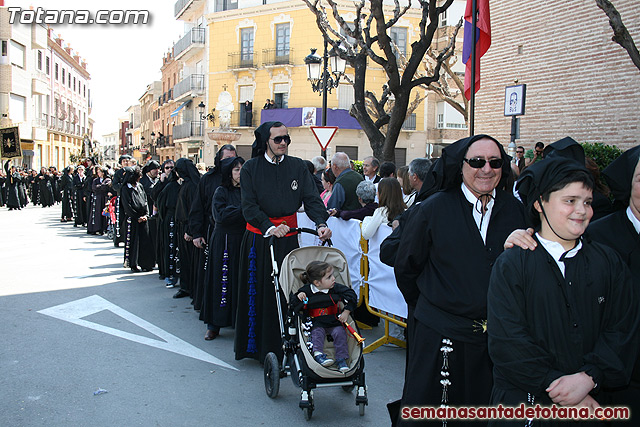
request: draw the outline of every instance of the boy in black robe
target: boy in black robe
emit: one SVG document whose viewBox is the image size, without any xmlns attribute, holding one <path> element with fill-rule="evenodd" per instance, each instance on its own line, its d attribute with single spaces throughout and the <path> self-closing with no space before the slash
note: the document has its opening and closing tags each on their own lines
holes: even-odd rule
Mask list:
<svg viewBox="0 0 640 427">
<path fill-rule="evenodd" d="M 234 346 L 236 361 L 247 357 L 263 361 L 268 352 L 274 352 L 281 361 L 283 355 L 274 287 L 271 276 L 272 268 L 269 252 L 270 237 L 274 236 L 274 250 L 276 262 L 280 265 L 285 255 L 298 246 L 297 235 L 288 233 L 297 225 L 296 212 L 304 202 L 306 215 L 315 223 L 321 240 L 329 239 L 332 233 L 326 225 L 328 214 L 305 164 L 301 159 L 285 155 L 290 139 L 287 128 L 281 122 L 266 122 L 256 129 L 251 159 L 245 163 L 241 171 L 242 208 L 244 216 L 248 223 L 241 247 L 238 305 Z"/>
<path fill-rule="evenodd" d="M 488 296 L 488 318 L 489 352 L 494 364 L 494 386 L 490 403 L 516 406 L 522 403 L 596 408 L 600 405 L 593 397 L 602 386 L 615 387 L 628 383 L 635 356 L 636 334 L 639 318 L 637 310 L 638 296 L 633 289 L 629 272 L 619 256 L 611 249 L 581 237 L 594 211 L 591 206 L 593 179 L 583 165 L 567 158 L 550 158 L 530 166 L 521 176 L 517 189 L 537 230 L 535 237 L 538 249 L 531 251 L 518 247 L 508 250 L 498 258 L 492 272 Z M 522 420 L 515 422 L 494 419 L 489 425 L 522 425 Z"/>
</svg>

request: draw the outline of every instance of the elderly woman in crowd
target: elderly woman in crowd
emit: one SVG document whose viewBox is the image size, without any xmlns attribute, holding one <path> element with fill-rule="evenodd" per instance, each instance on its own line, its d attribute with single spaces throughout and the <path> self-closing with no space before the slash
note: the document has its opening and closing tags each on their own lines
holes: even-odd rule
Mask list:
<svg viewBox="0 0 640 427">
<path fill-rule="evenodd" d="M 375 202 L 376 194 L 376 188 L 372 181 L 361 181 L 356 188 L 356 193 L 358 200 L 362 207 L 354 210 L 346 210 L 330 209 L 329 214 L 340 218 L 344 220 L 354 219 L 363 220 L 365 217 L 373 215 L 374 211 L 378 208 L 378 203 Z"/>
</svg>

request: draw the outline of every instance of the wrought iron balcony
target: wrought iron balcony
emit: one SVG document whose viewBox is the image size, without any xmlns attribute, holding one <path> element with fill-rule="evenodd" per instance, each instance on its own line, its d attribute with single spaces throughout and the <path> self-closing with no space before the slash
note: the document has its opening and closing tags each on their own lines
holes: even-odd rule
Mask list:
<svg viewBox="0 0 640 427">
<path fill-rule="evenodd" d="M 184 79 L 178 83 L 173 87 L 173 99 L 179 100 L 181 96 L 187 93 L 191 92 L 195 92 L 199 94 L 204 92 L 204 74 L 191 74 Z"/>
<path fill-rule="evenodd" d="M 231 117 L 231 127 L 256 127 L 256 121 L 257 111 L 246 112 L 234 111 Z"/>
<path fill-rule="evenodd" d="M 417 114 L 413 113 L 408 117 L 407 117 L 403 123 L 402 128 L 402 130 L 416 130 L 416 115 Z"/>
<path fill-rule="evenodd" d="M 178 59 L 182 53 L 188 49 L 193 46 L 200 47 L 204 47 L 205 39 L 205 28 L 193 28 L 175 44 L 173 49 L 175 58 Z"/>
<path fill-rule="evenodd" d="M 229 53 L 229 59 L 228 68 L 231 69 L 256 68 L 256 64 L 254 58 L 254 52 L 237 52 L 235 53 Z"/>
<path fill-rule="evenodd" d="M 173 136 L 174 140 L 184 139 L 188 138 L 197 137 L 203 137 L 203 123 L 199 121 L 190 121 L 173 127 Z"/>
<path fill-rule="evenodd" d="M 274 49 L 264 49 L 262 55 L 262 62 L 264 66 L 289 65 L 293 65 L 293 49 L 280 49 L 276 48 Z"/>
</svg>

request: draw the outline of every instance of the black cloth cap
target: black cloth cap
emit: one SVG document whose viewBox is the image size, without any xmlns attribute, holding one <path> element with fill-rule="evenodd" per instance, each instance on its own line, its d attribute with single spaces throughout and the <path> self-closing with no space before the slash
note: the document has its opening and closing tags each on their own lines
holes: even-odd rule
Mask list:
<svg viewBox="0 0 640 427">
<path fill-rule="evenodd" d="M 252 145 L 252 158 L 260 156 L 264 154 L 266 150 L 267 144 L 270 137 L 270 129 L 273 127 L 281 127 L 285 125 L 281 122 L 277 121 L 270 121 L 262 124 L 254 131 L 255 139 Z"/>
<path fill-rule="evenodd" d="M 626 151 L 604 169 L 602 173 L 604 176 L 615 199 L 626 205 L 631 197 L 631 193 L 633 174 L 640 158 L 640 145 Z"/>
<path fill-rule="evenodd" d="M 124 171 L 123 180 L 124 185 L 126 185 L 128 182 L 129 184 L 134 173 L 134 167 L 130 167 L 128 166 L 123 168 Z"/>
<path fill-rule="evenodd" d="M 133 157 L 127 154 L 124 154 L 119 157 L 118 163 L 121 164 L 122 164 L 122 161 L 126 159 L 127 160 L 131 159 Z"/>
<path fill-rule="evenodd" d="M 234 165 L 238 163 L 243 164 L 246 162 L 242 157 L 232 157 L 221 160 L 220 165 L 221 181 L 223 185 L 231 185 L 231 178 L 232 172 Z"/>
<path fill-rule="evenodd" d="M 160 163 L 154 160 L 150 160 L 144 167 L 142 171 L 144 173 L 142 174 L 147 173 L 152 170 L 155 170 L 160 168 Z"/>
<path fill-rule="evenodd" d="M 585 172 L 590 179 L 594 179 L 584 165 L 571 158 L 560 156 L 552 156 L 532 164 L 523 171 L 516 185 L 516 189 L 525 207 L 530 220 L 536 223 L 538 218 L 538 214 L 533 207 L 535 201 L 540 199 L 541 196 L 559 182 L 575 172 L 580 171 Z"/>
<path fill-rule="evenodd" d="M 432 193 L 441 190 L 449 189 L 458 186 L 462 183 L 462 168 L 464 159 L 469 148 L 473 143 L 481 139 L 487 138 L 495 142 L 500 152 L 501 157 L 504 161 L 502 168 L 502 175 L 497 187 L 502 188 L 511 174 L 510 157 L 505 151 L 502 145 L 494 138 L 488 135 L 483 134 L 479 134 L 459 140 L 444 148 L 442 154 L 441 158 L 434 162 L 429 172 L 427 180 L 423 184 L 423 188 L 428 182 L 430 187 L 427 191 Z"/>
<path fill-rule="evenodd" d="M 546 146 L 544 150 L 544 158 L 559 156 L 576 160 L 578 163 L 585 164 L 585 155 L 583 147 L 576 141 L 570 137 L 566 137 Z"/>
<path fill-rule="evenodd" d="M 177 171 L 178 175 L 186 181 L 190 180 L 196 184 L 200 181 L 200 174 L 197 169 L 192 160 L 185 158 L 179 158 L 175 164 L 174 170 Z"/>
</svg>

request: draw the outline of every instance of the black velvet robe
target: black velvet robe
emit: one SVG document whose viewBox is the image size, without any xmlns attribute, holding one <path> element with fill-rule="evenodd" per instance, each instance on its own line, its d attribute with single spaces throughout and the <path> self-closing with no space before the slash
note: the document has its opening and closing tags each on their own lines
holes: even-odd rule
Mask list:
<svg viewBox="0 0 640 427">
<path fill-rule="evenodd" d="M 113 240 L 114 246 L 118 247 L 120 243 L 125 241 L 125 228 L 124 223 L 125 215 L 124 215 L 121 197 L 121 191 L 124 184 L 125 186 L 124 179 L 125 169 L 120 167 L 114 174 L 112 182 L 112 187 L 116 194 L 117 199 L 115 207 L 116 211 L 116 219 L 117 223 L 114 227 Z"/>
<path fill-rule="evenodd" d="M 189 293 L 193 299 L 193 295 L 198 258 L 195 256 L 196 248 L 192 242 L 184 239 L 185 234 L 191 235 L 191 231 L 189 227 L 189 214 L 195 193 L 197 192 L 197 184 L 187 177 L 182 184 L 179 191 L 175 214 L 178 239 L 178 246 L 180 253 L 180 289 Z"/>
<path fill-rule="evenodd" d="M 636 293 L 640 294 L 640 237 L 633 225 L 629 220 L 625 209 L 614 213 L 590 224 L 586 234 L 595 241 L 606 245 L 615 250 L 629 268 Z M 640 348 L 636 348 L 639 354 L 635 361 L 631 381 L 628 387 L 624 387 L 617 390 L 606 390 L 604 398 L 607 405 L 614 406 L 627 406 L 631 407 L 632 418 L 624 425 L 635 425 L 640 418 Z"/>
<path fill-rule="evenodd" d="M 204 295 L 199 319 L 208 324 L 218 327 L 235 326 L 235 319 L 238 301 L 238 275 L 239 269 L 240 247 L 246 224 L 242 213 L 241 200 L 241 191 L 239 187 L 228 188 L 220 187 L 214 193 L 212 211 L 215 221 L 215 226 L 209 246 L 209 255 L 207 263 L 207 278 L 204 285 Z M 226 265 L 226 279 L 223 284 L 223 265 Z"/>
<path fill-rule="evenodd" d="M 62 193 L 62 211 L 61 215 L 62 219 L 70 219 L 74 217 L 73 201 L 75 196 L 75 189 L 73 185 L 73 176 L 66 173 L 60 178 L 60 189 Z"/>
<path fill-rule="evenodd" d="M 634 291 L 629 271 L 615 251 L 601 244 L 584 239 L 582 247 L 575 256 L 565 258 L 566 272 L 564 278 L 556 263 L 541 244 L 533 252 L 516 247 L 507 251 L 497 259 L 491 276 L 488 297 L 488 324 L 489 350 L 494 366 L 494 386 L 491 399 L 491 405 L 503 404 L 513 406 L 528 402 L 529 394 L 536 397 L 534 403 L 548 406 L 552 403 L 545 390 L 556 378 L 580 372 L 586 372 L 599 387 L 618 387 L 627 385 L 637 352 L 637 329 L 640 318 L 638 294 Z M 491 425 L 511 425 L 496 422 Z"/>
<path fill-rule="evenodd" d="M 84 190 L 85 182 L 88 178 L 85 176 L 81 177 L 76 173 L 73 178 L 74 196 L 74 203 L 75 225 L 83 225 L 87 223 L 87 202 L 83 199 L 85 199 Z"/>
<path fill-rule="evenodd" d="M 158 244 L 160 245 L 158 253 L 159 276 L 173 280 L 179 278 L 178 267 L 179 260 L 178 237 L 177 228 L 175 218 L 176 208 L 180 186 L 177 181 L 171 181 L 160 184 L 162 189 L 159 193 L 156 202 L 160 221 L 158 231 Z M 160 189 L 157 184 L 156 189 Z"/>
<path fill-rule="evenodd" d="M 55 202 L 53 189 L 52 184 L 52 177 L 48 174 L 43 174 L 41 173 L 37 175 L 36 180 L 38 182 L 39 190 L 39 200 L 42 207 L 47 207 L 52 206 Z"/>
<path fill-rule="evenodd" d="M 204 249 L 199 249 L 194 246 L 195 256 L 197 259 L 197 263 L 194 284 L 194 289 L 192 294 L 194 307 L 197 311 L 202 308 L 202 302 L 204 295 L 205 282 L 209 274 L 207 270 L 210 266 L 207 259 L 211 254 L 210 240 L 212 236 L 214 220 L 212 214 L 212 202 L 216 189 L 220 186 L 221 180 L 221 175 L 218 168 L 208 172 L 202 176 L 198 184 L 198 190 L 195 192 L 189 216 L 189 226 L 194 238 L 205 237 L 206 245 Z"/>
<path fill-rule="evenodd" d="M 148 217 L 148 207 L 146 195 L 144 188 L 139 182 L 135 187 L 131 188 L 126 184 L 122 187 L 121 192 L 122 204 L 125 216 L 125 227 L 126 233 L 125 238 L 124 261 L 124 266 L 134 269 L 138 267 L 143 270 L 149 270 L 153 269 L 155 262 L 154 249 L 149 232 L 148 221 L 138 222 L 139 218 L 144 216 Z"/>
<path fill-rule="evenodd" d="M 513 230 L 524 227 L 525 223 L 521 204 L 511 195 L 501 190 L 496 190 L 496 196 L 490 219 L 485 244 L 472 214 L 473 205 L 467 201 L 458 184 L 449 190 L 438 192 L 420 204 L 404 225 L 395 265 L 396 282 L 409 306 L 415 306 L 414 318 L 415 328 L 410 338 L 411 342 L 402 401 L 403 406 L 423 405 L 440 406 L 443 391 L 440 371 L 444 361 L 441 350 L 443 338 L 451 341 L 453 350 L 449 356 L 450 380 L 448 399 L 449 405 L 486 405 L 489 401 L 492 386 L 491 365 L 487 350 L 487 339 L 481 326 L 486 317 L 486 297 L 491 269 L 496 258 L 502 253 L 504 241 Z"/>
<path fill-rule="evenodd" d="M 8 174 L 6 181 L 7 191 L 7 207 L 11 209 L 17 209 L 21 208 L 20 198 L 18 191 L 18 186 L 21 179 L 20 175 L 17 171 L 12 174 Z"/>
<path fill-rule="evenodd" d="M 272 268 L 269 252 L 269 240 L 262 236 L 273 225 L 268 218 L 288 216 L 296 213 L 303 203 L 308 216 L 317 225 L 327 222 L 328 214 L 304 162 L 299 158 L 287 156 L 277 165 L 268 162 L 263 155 L 247 160 L 241 171 L 242 204 L 243 214 L 247 222 L 260 230 L 260 235 L 247 230 L 244 235 L 241 250 L 238 303 L 234 346 L 236 359 L 253 358 L 262 362 L 268 352 L 274 352 L 281 360 L 283 355 L 275 295 L 275 290 L 271 276 Z M 274 248 L 276 262 L 280 265 L 284 257 L 292 250 L 298 247 L 298 240 L 296 235 L 275 239 Z M 255 251 L 256 283 L 249 283 L 249 269 L 252 265 L 249 256 Z"/>
<path fill-rule="evenodd" d="M 92 191 L 89 208 L 90 212 L 87 225 L 87 233 L 91 234 L 102 233 L 106 232 L 108 225 L 108 219 L 102 214 L 108 200 L 108 195 L 107 195 L 111 188 L 111 180 L 108 178 L 95 178 L 92 183 Z"/>
<path fill-rule="evenodd" d="M 159 181 L 157 178 L 154 182 L 148 175 L 144 174 L 140 180 L 145 192 L 147 201 L 149 219 L 148 220 L 149 235 L 151 239 L 151 244 L 153 248 L 153 264 L 155 267 L 156 261 L 156 251 L 158 236 L 158 220 L 157 216 L 153 216 L 153 206 L 154 204 L 153 189 Z"/>
</svg>

